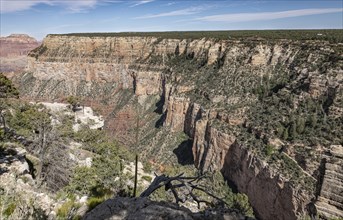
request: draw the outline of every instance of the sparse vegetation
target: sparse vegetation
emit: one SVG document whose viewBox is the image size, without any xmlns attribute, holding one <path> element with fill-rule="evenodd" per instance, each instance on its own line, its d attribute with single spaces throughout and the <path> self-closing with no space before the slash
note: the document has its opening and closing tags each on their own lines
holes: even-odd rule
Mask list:
<svg viewBox="0 0 343 220">
<path fill-rule="evenodd" d="M 80 103 L 81 101 L 79 97 L 73 96 L 68 96 L 67 99 L 67 101 L 71 107 L 71 109 L 75 112 L 80 105 Z"/>
<path fill-rule="evenodd" d="M 0 74 L 0 121 L 3 127 L 3 131 L 0 134 L 0 136 L 3 136 L 6 131 L 6 110 L 8 107 L 8 99 L 11 98 L 19 98 L 19 92 L 9 79 L 1 73 Z"/>
<path fill-rule="evenodd" d="M 130 32 L 108 33 L 81 33 L 59 34 L 50 34 L 50 36 L 70 36 L 93 37 L 154 37 L 162 39 L 190 39 L 213 38 L 222 40 L 231 39 L 243 39 L 251 41 L 255 39 L 269 40 L 278 39 L 305 40 L 326 40 L 334 43 L 343 42 L 342 31 L 338 29 L 334 30 L 329 30 L 253 30 L 231 31 L 199 31 L 177 32 Z"/>
<path fill-rule="evenodd" d="M 88 199 L 87 203 L 88 209 L 89 211 L 93 209 L 98 205 L 104 201 L 105 201 L 105 197 L 92 197 Z"/>
<path fill-rule="evenodd" d="M 10 202 L 12 203 L 7 204 L 7 206 L 3 212 L 3 214 L 6 218 L 7 217 L 11 216 L 14 211 L 16 207 L 16 204 L 14 202 Z"/>
<path fill-rule="evenodd" d="M 152 181 L 152 177 L 150 176 L 142 176 L 142 179 L 147 181 L 150 182 Z"/>
<path fill-rule="evenodd" d="M 69 200 L 62 204 L 62 206 L 58 209 L 56 215 L 57 213 L 57 219 L 69 219 L 73 216 L 74 216 L 76 211 L 79 206 L 80 208 L 80 204 L 76 203 L 75 200 L 76 199 L 69 199 Z"/>
<path fill-rule="evenodd" d="M 2 74 L 4 73 L 0 73 L 0 99 L 11 98 L 17 98 L 19 97 L 19 93 L 15 86 L 12 83 L 7 77 Z"/>
</svg>

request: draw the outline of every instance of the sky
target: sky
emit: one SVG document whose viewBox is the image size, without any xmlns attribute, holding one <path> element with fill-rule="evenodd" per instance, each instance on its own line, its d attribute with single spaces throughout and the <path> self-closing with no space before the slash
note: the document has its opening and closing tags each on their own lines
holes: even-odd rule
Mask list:
<svg viewBox="0 0 343 220">
<path fill-rule="evenodd" d="M 158 31 L 181 31 L 204 30 L 242 30 L 285 29 L 343 29 L 343 0 L 290 0 L 286 1 L 270 0 L 164 0 L 0 0 L 0 36 L 7 36 L 13 33 L 24 33 L 41 40 L 48 34 L 92 32 L 135 32 Z"/>
</svg>

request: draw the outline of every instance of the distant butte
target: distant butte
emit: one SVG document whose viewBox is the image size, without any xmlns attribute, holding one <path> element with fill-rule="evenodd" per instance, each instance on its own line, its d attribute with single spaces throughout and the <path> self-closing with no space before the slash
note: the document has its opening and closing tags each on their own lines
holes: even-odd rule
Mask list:
<svg viewBox="0 0 343 220">
<path fill-rule="evenodd" d="M 41 43 L 34 38 L 26 34 L 11 34 L 10 36 L 4 37 L 0 37 L 0 72 L 18 72 L 23 71 L 27 64 L 27 54 L 33 49 L 39 46 Z"/>
<path fill-rule="evenodd" d="M 36 39 L 25 34 L 11 34 L 10 36 L 4 37 L 0 37 L 0 57 L 12 57 L 24 55 L 27 56 L 28 52 L 40 45 L 40 44 Z"/>
</svg>

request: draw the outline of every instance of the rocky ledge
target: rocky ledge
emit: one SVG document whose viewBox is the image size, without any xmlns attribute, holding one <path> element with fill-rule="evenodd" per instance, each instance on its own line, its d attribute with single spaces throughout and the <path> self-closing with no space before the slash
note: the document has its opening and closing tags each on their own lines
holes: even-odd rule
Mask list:
<svg viewBox="0 0 343 220">
<path fill-rule="evenodd" d="M 174 203 L 152 201 L 146 198 L 138 198 L 116 197 L 108 200 L 99 205 L 83 217 L 83 220 L 105 219 L 112 220 L 133 220 L 138 219 L 142 220 L 163 219 L 172 219 L 195 220 L 202 220 L 209 219 L 218 220 L 223 219 L 238 220 L 253 219 L 251 218 L 245 217 L 238 213 L 227 211 L 229 210 L 209 210 L 199 213 L 192 213 L 188 208 L 181 207 Z"/>
</svg>

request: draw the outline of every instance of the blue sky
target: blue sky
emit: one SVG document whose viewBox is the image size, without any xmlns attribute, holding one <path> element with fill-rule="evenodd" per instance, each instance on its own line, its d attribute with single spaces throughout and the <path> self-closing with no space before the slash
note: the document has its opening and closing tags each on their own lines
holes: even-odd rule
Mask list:
<svg viewBox="0 0 343 220">
<path fill-rule="evenodd" d="M 329 29 L 333 28 L 343 29 L 343 0 L 309 0 L 305 1 L 297 0 L 282 1 L 272 0 L 178 0 L 82 0 L 0 0 L 0 14 L 1 18 L 0 35 L 6 36 L 12 33 L 26 33 L 40 40 L 49 33 L 101 32 L 152 31 L 176 31 L 199 30 L 233 30 L 256 29 L 318 29 L 322 28 Z"/>
</svg>

